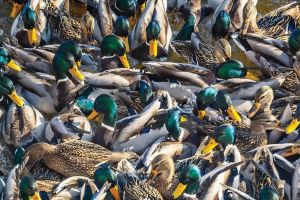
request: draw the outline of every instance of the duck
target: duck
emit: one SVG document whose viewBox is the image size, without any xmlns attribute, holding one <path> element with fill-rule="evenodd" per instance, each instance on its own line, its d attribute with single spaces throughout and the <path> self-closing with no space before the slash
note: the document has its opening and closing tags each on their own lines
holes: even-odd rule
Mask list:
<svg viewBox="0 0 300 200">
<path fill-rule="evenodd" d="M 279 40 L 287 41 L 288 37 L 285 36 L 288 35 L 295 29 L 298 22 L 299 13 L 298 2 L 292 2 L 288 4 L 278 8 L 268 13 L 262 17 L 256 22 L 256 18 L 257 12 L 256 7 L 252 1 L 248 1 L 244 9 L 245 21 L 241 31 L 242 34 L 249 33 L 253 33 L 276 39 L 281 39 Z"/>
<path fill-rule="evenodd" d="M 113 152 L 99 145 L 90 142 L 79 140 L 73 140 L 55 145 L 53 145 L 46 143 L 38 143 L 34 144 L 27 148 L 25 153 L 25 157 L 29 156 L 29 161 L 27 165 L 29 169 L 37 162 L 41 159 L 45 164 L 49 168 L 53 170 L 66 177 L 77 176 L 81 176 L 92 177 L 96 169 L 96 164 L 103 162 L 110 162 L 115 164 L 123 158 L 134 159 L 136 158 L 136 154 L 129 152 Z M 83 163 L 82 158 L 86 158 Z M 72 163 L 72 167 L 70 168 L 70 163 Z M 79 162 L 77 161 L 82 160 Z"/>
<path fill-rule="evenodd" d="M 130 25 L 131 28 L 133 28 L 136 22 L 137 18 L 136 7 L 137 9 L 137 2 L 132 0 L 120 1 L 122 0 L 118 0 L 112 5 L 111 9 L 119 16 L 125 16 L 128 18 Z"/>
<path fill-rule="evenodd" d="M 296 110 L 293 114 L 292 119 L 288 126 L 287 126 L 285 130 L 287 134 L 289 134 L 296 130 L 298 127 L 300 123 L 299 124 L 300 119 L 299 121 L 300 113 L 300 106 L 298 103 L 296 109 Z"/>
<path fill-rule="evenodd" d="M 2 137 L 7 144 L 13 147 L 16 147 L 24 145 L 29 145 L 27 144 L 33 142 L 36 140 L 41 140 L 45 125 L 47 123 L 42 114 L 36 109 L 26 102 L 23 98 L 19 96 L 13 83 L 7 76 L 0 76 L 2 91 L 2 102 L 5 106 L 5 113 L 2 117 L 1 122 Z M 14 122 L 19 121 L 19 124 Z M 17 126 L 22 125 L 23 126 Z"/>
<path fill-rule="evenodd" d="M 145 9 L 142 15 L 133 29 L 131 33 L 130 46 L 131 44 L 131 56 L 138 60 L 149 60 L 149 58 L 158 58 L 167 57 L 167 54 L 172 37 L 172 33 L 165 10 L 164 1 L 152 1 L 148 1 Z"/>
<path fill-rule="evenodd" d="M 43 42 L 47 43 L 50 42 L 51 36 L 51 32 L 48 25 L 46 16 L 42 10 L 47 4 L 39 0 L 32 0 L 27 2 L 19 15 L 15 19 L 11 28 L 11 36 L 17 38 L 20 45 L 24 47 L 30 47 L 39 46 L 40 43 Z"/>
<path fill-rule="evenodd" d="M 14 0 L 13 6 L 11 11 L 10 16 L 11 19 L 15 19 L 20 13 L 22 10 L 24 6 L 28 1 L 29 0 L 16 0 L 15 2 Z"/>
<path fill-rule="evenodd" d="M 0 65 L 2 66 L 6 66 L 10 69 L 17 71 L 21 71 L 23 69 L 14 61 L 9 52 L 6 48 L 2 47 L 0 47 Z"/>
</svg>

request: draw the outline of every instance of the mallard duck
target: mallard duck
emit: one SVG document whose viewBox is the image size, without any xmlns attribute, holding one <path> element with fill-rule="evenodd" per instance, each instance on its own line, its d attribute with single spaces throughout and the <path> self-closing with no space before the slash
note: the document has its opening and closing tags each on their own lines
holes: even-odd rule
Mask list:
<svg viewBox="0 0 300 200">
<path fill-rule="evenodd" d="M 46 123 L 46 121 L 40 112 L 29 104 L 21 97 L 17 94 L 16 89 L 12 81 L 8 77 L 1 75 L 0 80 L 2 100 L 5 109 L 5 113 L 1 119 L 1 124 L 2 136 L 5 142 L 10 145 L 14 147 L 25 145 L 36 140 L 40 140 L 42 137 Z M 11 99 L 13 103 L 9 103 Z"/>
<path fill-rule="evenodd" d="M 295 112 L 293 113 L 292 120 L 288 126 L 286 128 L 286 133 L 289 134 L 293 132 L 293 131 L 297 129 L 300 123 L 300 105 L 298 104 Z"/>
<path fill-rule="evenodd" d="M 114 12 L 119 16 L 125 16 L 128 18 L 130 25 L 131 28 L 133 28 L 135 24 L 137 19 L 136 11 L 137 4 L 136 6 L 136 1 L 130 0 L 121 1 L 123 0 L 117 0 L 113 6 L 111 7 Z"/>
<path fill-rule="evenodd" d="M 149 60 L 149 58 L 153 57 L 157 58 L 166 57 L 169 47 L 171 40 L 172 34 L 170 26 L 168 20 L 163 1 L 156 1 L 152 0 L 147 2 L 147 5 L 141 17 L 137 23 L 132 31 L 131 36 L 131 43 L 130 41 L 131 49 L 131 56 L 136 59 L 141 60 Z"/>
<path fill-rule="evenodd" d="M 42 10 L 47 5 L 43 1 L 37 0 L 32 0 L 27 2 L 22 11 L 15 20 L 11 28 L 11 36 L 17 38 L 20 45 L 25 47 L 29 47 L 38 46 L 42 41 L 48 43 L 51 38 L 51 33 L 48 25 L 46 16 Z"/>
<path fill-rule="evenodd" d="M 26 149 L 25 157 L 29 156 L 29 168 L 34 165 L 37 161 L 41 159 L 45 163 L 47 167 L 61 174 L 66 177 L 74 176 L 79 175 L 83 176 L 92 177 L 96 169 L 96 165 L 101 162 L 116 163 L 124 158 L 132 159 L 137 158 L 135 154 L 128 152 L 113 152 L 99 145 L 89 142 L 78 140 L 74 140 L 66 142 L 56 145 L 52 145 L 45 143 L 37 143 L 32 145 Z M 85 161 L 81 160 L 84 158 Z"/>
<path fill-rule="evenodd" d="M 241 30 L 242 34 L 249 33 L 253 33 L 269 37 L 286 41 L 287 39 L 286 35 L 288 35 L 295 29 L 298 22 L 299 12 L 298 2 L 293 2 L 281 7 L 274 10 L 267 14 L 262 17 L 256 22 L 256 18 L 257 12 L 256 7 L 252 1 L 248 1 L 244 9 L 244 23 Z"/>
<path fill-rule="evenodd" d="M 3 66 L 7 66 L 7 67 L 16 71 L 21 71 L 22 69 L 19 65 L 15 63 L 15 62 L 11 56 L 8 50 L 3 47 L 0 47 L 0 65 Z"/>
<path fill-rule="evenodd" d="M 218 36 L 218 35 L 222 37 L 226 35 L 227 35 L 228 31 L 231 32 L 235 32 L 241 28 L 244 22 L 243 18 L 244 16 L 244 8 L 246 4 L 248 1 L 247 0 L 237 1 L 230 0 L 226 0 L 226 1 L 221 2 L 215 11 L 213 16 L 211 26 L 214 28 L 212 28 L 214 33 L 215 31 L 215 35 Z M 254 0 L 253 0 L 253 4 L 256 5 L 258 1 Z"/>
<path fill-rule="evenodd" d="M 148 179 L 148 182 L 160 191 L 164 198 L 169 199 L 177 199 L 185 193 L 188 194 L 194 194 L 198 191 L 198 186 L 200 183 L 200 179 L 202 175 L 199 168 L 195 165 L 191 165 L 185 166 L 177 177 L 175 177 L 175 169 L 174 162 L 171 157 L 165 154 L 161 154 L 156 156 L 151 163 L 151 173 Z"/>
</svg>

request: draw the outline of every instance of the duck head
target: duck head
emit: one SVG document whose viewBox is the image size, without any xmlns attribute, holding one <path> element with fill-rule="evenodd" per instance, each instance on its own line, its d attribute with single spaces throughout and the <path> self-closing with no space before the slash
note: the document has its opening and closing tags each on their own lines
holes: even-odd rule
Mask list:
<svg viewBox="0 0 300 200">
<path fill-rule="evenodd" d="M 298 28 L 297 28 L 293 30 L 289 38 L 288 37 L 288 42 L 291 52 L 294 54 L 298 51 L 300 50 L 300 29 Z"/>
<path fill-rule="evenodd" d="M 248 114 L 248 118 L 252 118 L 258 113 L 264 112 L 271 109 L 270 108 L 271 104 L 274 98 L 274 95 L 273 90 L 271 87 L 267 86 L 263 86 L 257 91 L 253 105 Z"/>
<path fill-rule="evenodd" d="M 195 20 L 196 20 L 194 15 L 191 10 L 192 9 L 184 8 L 182 11 L 184 20 L 185 22 L 178 34 L 176 35 L 175 40 L 183 40 L 183 41 L 187 40 L 191 40 L 191 35 L 195 30 Z"/>
<path fill-rule="evenodd" d="M 229 94 L 226 92 L 222 91 L 218 91 L 216 98 L 216 102 L 217 106 L 223 111 L 227 111 L 226 112 L 232 120 L 237 121 L 241 121 L 241 118 L 239 114 L 236 110 L 232 104 L 231 98 Z"/>
<path fill-rule="evenodd" d="M 231 59 L 231 55 L 232 49 L 231 51 L 231 46 L 227 39 L 222 38 L 217 40 L 214 48 L 215 50 L 215 55 L 220 63 L 222 63 Z"/>
<path fill-rule="evenodd" d="M 146 4 L 147 0 L 137 0 L 138 5 L 138 9 L 140 16 L 142 14 L 146 7 Z"/>
<path fill-rule="evenodd" d="M 293 113 L 292 120 L 289 125 L 288 125 L 286 129 L 286 133 L 289 134 L 293 132 L 295 130 L 296 130 L 300 123 L 300 104 L 298 104 L 295 112 Z"/>
<path fill-rule="evenodd" d="M 21 181 L 19 187 L 21 196 L 23 200 L 41 200 L 40 193 L 39 195 L 38 185 L 36 181 L 31 177 L 27 176 L 24 176 Z"/>
<path fill-rule="evenodd" d="M 36 26 L 37 18 L 36 12 L 27 5 L 23 10 L 22 13 L 22 18 L 24 25 L 25 29 L 29 30 L 28 31 L 28 38 L 29 44 L 30 46 L 34 46 L 39 42 L 38 39 Z"/>
<path fill-rule="evenodd" d="M 13 4 L 13 6 L 10 16 L 11 19 L 15 19 L 19 14 L 22 10 L 24 6 L 27 2 L 29 0 L 15 0 Z"/>
<path fill-rule="evenodd" d="M 0 47 L 0 65 L 3 66 L 7 66 L 7 67 L 12 69 L 16 71 L 20 71 L 22 70 L 20 66 L 15 63 L 13 59 L 12 59 L 8 50 L 3 47 Z"/>
<path fill-rule="evenodd" d="M 145 80 L 141 80 L 139 83 L 139 94 L 142 105 L 145 106 L 149 104 L 153 99 L 153 94 L 154 96 L 151 85 L 146 81 Z"/>
<path fill-rule="evenodd" d="M 225 11 L 223 10 L 219 12 L 217 16 L 214 24 L 212 28 L 212 33 L 215 38 L 225 38 L 228 34 L 231 21 L 229 14 Z"/>
<path fill-rule="evenodd" d="M 81 111 L 85 116 L 89 116 L 89 114 L 91 114 L 94 108 L 94 102 L 92 100 L 84 98 L 80 98 L 76 99 L 75 103 Z"/>
<path fill-rule="evenodd" d="M 182 133 L 182 127 L 181 129 L 180 124 L 182 122 L 186 122 L 187 120 L 183 115 L 182 117 L 181 112 L 179 109 L 175 108 L 176 109 L 170 109 L 168 112 L 167 121 L 166 119 L 165 125 L 168 131 L 170 136 L 176 140 L 178 141 L 179 140 Z"/>
<path fill-rule="evenodd" d="M 87 118 L 89 120 L 94 120 L 99 114 L 102 115 L 103 119 L 102 123 L 107 126 L 114 128 L 116 123 L 117 117 L 118 107 L 114 99 L 109 95 L 105 94 L 101 94 L 95 99 L 94 104 L 94 108 L 92 112 Z"/>
<path fill-rule="evenodd" d="M 134 0 L 117 0 L 115 4 L 116 9 L 120 10 L 116 12 L 119 15 L 124 15 L 128 18 L 129 22 L 131 28 L 133 28 L 136 23 L 137 19 L 136 14 L 136 1 Z"/>
<path fill-rule="evenodd" d="M 160 32 L 161 29 L 159 24 L 152 16 L 152 20 L 151 20 L 146 28 L 147 41 L 149 44 L 150 45 L 149 50 L 149 56 L 156 57 L 157 57 L 158 51 L 158 39 Z M 155 16 L 155 15 L 156 14 L 152 15 Z"/>
<path fill-rule="evenodd" d="M 249 72 L 246 67 L 245 68 L 242 62 L 235 60 L 230 60 L 223 63 L 217 68 L 216 73 L 217 77 L 222 79 L 239 78 L 245 78 L 257 81 L 259 81 L 259 79 L 254 75 Z"/>
<path fill-rule="evenodd" d="M 84 15 L 83 15 L 81 19 L 82 31 L 83 32 L 85 36 L 89 37 L 89 36 L 93 35 L 95 27 L 95 18 L 87 11 L 88 12 Z"/>
<path fill-rule="evenodd" d="M 117 174 L 111 169 L 110 165 L 106 164 L 103 164 L 95 171 L 94 176 L 94 181 L 96 185 L 99 189 L 107 182 L 111 184 L 109 190 L 111 194 L 115 200 L 121 200 L 118 183 Z"/>
<path fill-rule="evenodd" d="M 129 53 L 130 49 L 129 43 L 129 39 L 128 39 L 130 27 L 129 22 L 127 18 L 128 17 L 122 16 L 118 16 L 116 20 L 114 25 L 115 27 L 115 35 L 116 35 L 122 38 L 122 39 L 125 44 L 126 48 L 126 52 Z"/>
<path fill-rule="evenodd" d="M 82 81 L 85 79 L 84 78 L 83 74 L 79 71 L 73 55 L 72 55 L 70 51 L 64 50 L 60 50 L 62 51 L 57 51 L 53 59 L 52 63 L 55 76 L 57 81 L 60 80 L 65 80 L 68 78 L 67 73 L 68 72 L 70 72 L 72 76 L 73 76 L 80 81 Z"/>
<path fill-rule="evenodd" d="M 70 40 L 68 41 L 67 41 L 60 45 L 60 46 L 57 51 L 59 52 L 60 51 L 69 51 L 73 56 L 77 66 L 77 68 L 80 68 L 81 64 L 82 53 L 82 49 L 80 47 L 76 42 Z"/>
<path fill-rule="evenodd" d="M 159 154 L 152 160 L 151 165 L 151 172 L 149 177 L 147 181 L 149 183 L 153 181 L 166 183 L 166 185 L 171 184 L 173 177 L 175 173 L 175 165 L 173 160 L 169 155 L 165 154 Z"/>
<path fill-rule="evenodd" d="M 16 105 L 20 107 L 24 106 L 24 102 L 22 98 L 17 95 L 19 94 L 17 94 L 13 83 L 8 77 L 4 76 L 0 76 L 0 94 L 3 95 L 8 96 Z"/>
<path fill-rule="evenodd" d="M 267 186 L 265 187 L 264 187 L 259 191 L 258 198 L 260 200 L 278 200 L 280 199 L 278 193 L 272 188 Z"/>
<path fill-rule="evenodd" d="M 23 162 L 25 151 L 25 149 L 21 147 L 19 147 L 15 150 L 14 161 L 14 165 L 21 164 Z"/>
<path fill-rule="evenodd" d="M 115 35 L 109 35 L 105 37 L 104 37 L 101 43 L 101 54 L 104 56 L 111 56 L 116 55 L 118 56 L 120 61 L 125 68 L 130 68 L 130 67 L 126 54 L 126 46 L 122 39 L 119 37 Z"/>
<path fill-rule="evenodd" d="M 233 144 L 235 140 L 235 127 L 230 124 L 224 124 L 215 128 L 214 133 L 212 138 L 206 146 L 202 149 L 202 153 L 205 154 L 209 153 L 210 152 L 219 144 L 221 144 L 224 149 L 228 144 Z"/>
<path fill-rule="evenodd" d="M 215 89 L 211 87 L 208 87 L 200 91 L 197 95 L 196 102 L 198 110 L 198 118 L 202 120 L 205 116 L 205 109 L 211 105 L 211 104 L 215 102 L 218 91 Z"/>
<path fill-rule="evenodd" d="M 197 192 L 201 177 L 201 173 L 199 168 L 196 165 L 190 164 L 186 166 L 180 171 L 180 172 L 178 176 L 179 183 L 173 193 L 173 197 L 174 199 L 178 199 L 183 193 L 192 194 L 193 194 Z"/>
</svg>

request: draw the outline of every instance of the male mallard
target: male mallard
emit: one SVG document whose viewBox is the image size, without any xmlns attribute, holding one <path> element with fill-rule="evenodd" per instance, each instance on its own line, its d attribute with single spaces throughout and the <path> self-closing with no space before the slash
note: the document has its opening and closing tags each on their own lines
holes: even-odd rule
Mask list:
<svg viewBox="0 0 300 200">
<path fill-rule="evenodd" d="M 3 66 L 7 66 L 7 67 L 16 71 L 20 71 L 23 69 L 18 65 L 17 65 L 10 54 L 8 50 L 3 47 L 0 47 L 0 65 Z"/>
<path fill-rule="evenodd" d="M 169 47 L 171 40 L 172 34 L 171 30 L 165 10 L 164 4 L 162 0 L 157 1 L 153 0 L 147 1 L 147 5 L 141 17 L 136 25 L 132 31 L 131 36 L 131 56 L 139 60 L 149 60 L 149 57 L 155 57 L 159 58 L 162 57 L 166 57 Z"/>
<path fill-rule="evenodd" d="M 114 164 L 124 158 L 133 159 L 137 156 L 135 154 L 128 152 L 113 152 L 99 145 L 92 143 L 84 141 L 78 140 L 71 140 L 73 141 L 66 142 L 56 145 L 52 145 L 45 143 L 39 143 L 31 145 L 30 147 L 26 149 L 25 157 L 29 156 L 29 166 L 33 166 L 37 161 L 41 159 L 45 163 L 47 167 L 61 174 L 66 177 L 74 176 L 79 175 L 83 176 L 92 177 L 96 169 L 96 165 L 102 162 L 106 162 Z"/>
<path fill-rule="evenodd" d="M 286 128 L 286 133 L 289 134 L 293 132 L 293 131 L 297 129 L 300 123 L 300 104 L 298 104 L 295 112 L 293 113 L 292 120 L 288 126 Z"/>
<path fill-rule="evenodd" d="M 174 40 L 180 40 L 184 41 L 187 40 L 191 40 L 191 34 L 197 30 L 195 30 L 196 24 L 196 18 L 192 12 L 192 10 L 190 9 L 184 9 L 183 14 L 184 20 L 185 22 L 178 34 L 175 36 Z"/>
<path fill-rule="evenodd" d="M 132 0 L 117 0 L 113 6 L 111 7 L 114 12 L 119 16 L 125 16 L 128 18 L 130 25 L 130 26 L 132 29 L 136 22 L 136 9 L 137 5 L 136 1 Z"/>
<path fill-rule="evenodd" d="M 40 112 L 30 105 L 20 97 L 19 97 L 17 93 L 14 85 L 10 79 L 2 75 L 0 78 L 2 101 L 5 105 L 6 113 L 2 118 L 1 122 L 2 136 L 6 143 L 15 147 L 27 144 L 36 140 L 40 140 L 42 137 L 46 123 L 45 119 Z M 11 99 L 14 103 L 5 102 L 7 101 L 7 97 Z"/>
<path fill-rule="evenodd" d="M 22 46 L 27 47 L 38 46 L 41 41 L 48 43 L 51 38 L 51 34 L 48 25 L 46 16 L 42 10 L 46 5 L 43 1 L 37 0 L 28 1 L 22 11 L 15 20 L 12 26 L 11 31 L 11 36 L 18 38 L 18 43 Z"/>
</svg>

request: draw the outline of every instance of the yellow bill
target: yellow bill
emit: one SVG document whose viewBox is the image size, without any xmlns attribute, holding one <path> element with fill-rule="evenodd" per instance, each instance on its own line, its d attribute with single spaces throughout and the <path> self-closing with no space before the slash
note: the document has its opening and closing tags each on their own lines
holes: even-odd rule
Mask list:
<svg viewBox="0 0 300 200">
<path fill-rule="evenodd" d="M 153 39 L 155 40 L 150 40 L 149 55 L 153 57 L 157 57 L 158 49 L 158 43 L 157 39 Z"/>
<path fill-rule="evenodd" d="M 87 120 L 91 121 L 92 120 L 93 120 L 98 117 L 98 114 L 96 110 L 95 112 L 94 108 L 92 112 L 91 112 L 87 118 Z"/>
<path fill-rule="evenodd" d="M 300 121 L 298 119 L 294 118 L 293 118 L 291 122 L 287 127 L 286 129 L 286 133 L 289 134 L 293 132 L 293 131 L 297 129 L 297 128 L 300 124 Z"/>
<path fill-rule="evenodd" d="M 255 115 L 260 108 L 261 106 L 261 104 L 257 102 L 256 101 L 250 110 L 249 114 L 248 112 L 248 117 L 251 118 Z"/>
<path fill-rule="evenodd" d="M 81 66 L 81 60 L 77 60 L 79 61 L 76 61 L 77 68 L 79 69 Z"/>
<path fill-rule="evenodd" d="M 198 118 L 202 120 L 204 119 L 206 113 L 205 110 L 199 110 L 198 113 Z"/>
<path fill-rule="evenodd" d="M 180 122 L 183 123 L 187 122 L 187 118 L 183 116 L 180 117 Z"/>
<path fill-rule="evenodd" d="M 218 143 L 214 140 L 216 139 L 211 139 L 207 145 L 202 149 L 201 153 L 204 154 L 210 153 L 217 145 L 218 147 Z"/>
<path fill-rule="evenodd" d="M 260 79 L 256 76 L 249 72 L 248 71 L 245 77 L 245 78 L 256 81 L 260 81 Z"/>
<path fill-rule="evenodd" d="M 140 14 L 143 13 L 144 9 L 145 11 L 146 6 L 146 2 L 142 3 L 144 4 L 139 5 L 139 12 Z"/>
<path fill-rule="evenodd" d="M 70 70 L 69 68 L 69 72 L 77 79 L 81 81 L 84 80 L 84 77 L 82 73 L 78 70 L 77 66 L 73 66 Z"/>
<path fill-rule="evenodd" d="M 122 37 L 123 42 L 124 41 L 126 49 L 126 52 L 129 53 L 130 49 L 128 36 L 124 37 Z"/>
<path fill-rule="evenodd" d="M 31 45 L 35 45 L 37 42 L 37 35 L 36 30 L 34 27 L 33 29 L 29 29 L 28 32 L 28 38 Z"/>
<path fill-rule="evenodd" d="M 33 198 L 32 196 L 32 200 L 42 200 L 40 196 L 39 192 L 35 192 Z"/>
<path fill-rule="evenodd" d="M 130 65 L 127 58 L 126 54 L 125 52 L 123 56 L 119 56 L 120 61 L 124 67 L 125 68 L 130 68 Z"/>
<path fill-rule="evenodd" d="M 24 102 L 22 98 L 18 96 L 15 90 L 13 90 L 11 94 L 8 95 L 11 100 L 18 106 L 20 107 L 24 106 Z"/>
<path fill-rule="evenodd" d="M 185 184 L 179 183 L 174 192 L 173 193 L 173 198 L 176 199 L 180 197 L 184 192 L 187 187 L 187 184 Z"/>
<path fill-rule="evenodd" d="M 22 4 L 14 3 L 13 6 L 12 13 L 11 11 L 10 17 L 11 19 L 15 19 L 22 10 L 22 9 L 24 5 Z"/>
<path fill-rule="evenodd" d="M 120 195 L 119 190 L 117 185 L 115 186 L 114 187 L 109 189 L 111 193 L 115 200 L 121 200 L 121 199 Z"/>
<path fill-rule="evenodd" d="M 9 63 L 7 63 L 7 66 L 12 69 L 16 71 L 22 71 L 21 67 L 18 65 L 11 59 Z"/>
<path fill-rule="evenodd" d="M 233 106 L 232 105 L 228 107 L 227 112 L 230 118 L 235 121 L 241 121 L 241 117 L 240 116 Z"/>
<path fill-rule="evenodd" d="M 129 23 L 131 30 L 132 30 L 135 25 L 137 20 L 136 17 L 137 16 L 133 16 L 129 17 L 128 21 L 129 19 Z"/>
</svg>

